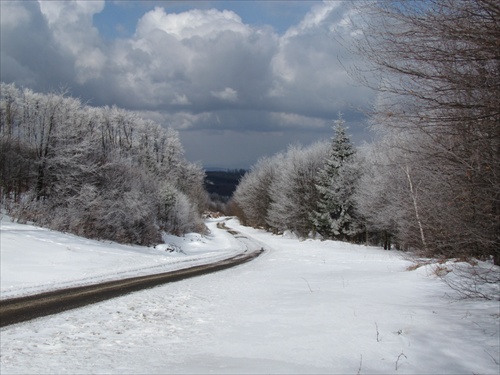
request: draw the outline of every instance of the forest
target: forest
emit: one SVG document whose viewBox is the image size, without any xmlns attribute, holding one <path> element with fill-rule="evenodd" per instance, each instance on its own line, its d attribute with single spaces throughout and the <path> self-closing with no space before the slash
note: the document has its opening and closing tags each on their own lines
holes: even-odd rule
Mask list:
<svg viewBox="0 0 500 375">
<path fill-rule="evenodd" d="M 344 240 L 412 251 L 427 257 L 489 259 L 500 265 L 500 48 L 500 4 L 491 0 L 433 0 L 424 2 L 360 2 L 353 22 L 361 31 L 352 50 L 359 55 L 364 64 L 353 68 L 349 73 L 378 94 L 369 115 L 370 123 L 377 135 L 374 141 L 356 149 L 351 143 L 342 117 L 336 121 L 331 141 L 306 147 L 293 147 L 272 157 L 260 160 L 243 178 L 234 195 L 233 209 L 245 224 L 278 232 L 290 230 L 303 237 L 319 235 L 323 238 Z"/>
<path fill-rule="evenodd" d="M 91 238 L 145 245 L 162 243 L 162 233 L 182 234 L 191 231 L 204 232 L 204 225 L 200 215 L 206 203 L 207 195 L 203 186 L 204 172 L 201 166 L 186 161 L 177 132 L 148 120 L 141 119 L 136 113 L 114 107 L 93 107 L 67 96 L 65 92 L 42 94 L 2 83 L 0 105 L 0 195 L 2 207 L 13 217 L 22 222 L 30 221 L 42 226 Z"/>
</svg>

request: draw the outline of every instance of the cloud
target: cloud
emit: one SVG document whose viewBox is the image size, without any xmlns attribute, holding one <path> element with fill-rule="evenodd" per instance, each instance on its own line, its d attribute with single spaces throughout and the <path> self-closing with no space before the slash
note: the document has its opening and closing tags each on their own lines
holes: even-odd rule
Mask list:
<svg viewBox="0 0 500 375">
<path fill-rule="evenodd" d="M 40 1 L 39 5 L 42 13 L 46 18 L 50 26 L 56 24 L 72 24 L 86 22 L 95 14 L 101 12 L 104 8 L 105 3 L 104 0 L 82 1 L 68 0 L 70 1 Z"/>
<path fill-rule="evenodd" d="M 346 112 L 351 111 L 356 107 L 366 107 L 370 102 L 372 95 L 368 90 L 356 86 L 344 67 L 353 64 L 353 56 L 337 41 L 340 37 L 345 38 L 345 44 L 351 40 L 350 29 L 345 26 L 352 14 L 345 4 L 340 2 L 326 2 L 312 8 L 299 24 L 291 28 L 280 38 L 279 47 L 272 60 L 273 78 L 273 84 L 269 92 L 269 97 L 275 98 L 283 103 L 283 111 L 301 115 L 316 116 L 322 118 L 335 118 L 338 111 Z M 332 30 L 341 34 L 334 34 Z"/>
<path fill-rule="evenodd" d="M 27 24 L 32 21 L 31 11 L 18 3 L 12 2 L 6 2 L 2 4 L 2 11 L 0 15 L 1 21 L 2 26 L 7 29 L 11 29 L 15 28 L 19 25 L 23 24 Z"/>
<path fill-rule="evenodd" d="M 67 84 L 72 94 L 97 105 L 116 105 L 143 113 L 166 125 L 174 126 L 182 132 L 211 131 L 220 134 L 226 132 L 254 132 L 265 133 L 288 132 L 287 138 L 304 137 L 305 129 L 317 137 L 330 132 L 330 125 L 340 110 L 357 134 L 362 117 L 355 109 L 367 105 L 373 96 L 365 89 L 356 87 L 340 62 L 348 66 L 353 60 L 332 36 L 333 29 L 349 40 L 351 31 L 346 25 L 349 15 L 349 8 L 341 2 L 327 2 L 313 6 L 300 22 L 279 36 L 271 27 L 246 25 L 240 16 L 233 11 L 212 9 L 195 9 L 178 13 L 168 13 L 163 7 L 156 7 L 139 17 L 134 35 L 115 39 L 104 39 L 93 23 L 93 17 L 105 8 L 105 1 L 34 2 L 30 1 L 8 2 L 1 1 L 1 80 L 15 82 L 43 92 Z"/>
<path fill-rule="evenodd" d="M 190 105 L 191 103 L 185 94 L 182 94 L 174 93 L 174 98 L 171 102 L 171 104 L 176 105 L 183 106 Z"/>
<path fill-rule="evenodd" d="M 317 118 L 313 118 L 293 113 L 286 113 L 282 112 L 280 113 L 271 113 L 271 119 L 278 127 L 292 129 L 300 129 L 307 130 L 322 129 L 326 128 L 328 121 L 323 119 Z"/>
<path fill-rule="evenodd" d="M 188 39 L 196 36 L 209 39 L 214 39 L 222 32 L 229 31 L 246 34 L 251 32 L 250 28 L 242 23 L 241 18 L 233 12 L 228 10 L 220 11 L 214 9 L 208 10 L 200 10 L 196 9 L 178 14 L 167 14 L 164 8 L 156 7 L 155 9 L 145 14 L 138 22 L 136 33 L 136 37 L 141 38 L 156 30 L 161 30 L 174 37 L 180 40 L 184 39 Z"/>
<path fill-rule="evenodd" d="M 20 1 L 12 2 L 0 1 L 0 35 L 1 39 L 0 48 L 0 62 L 1 66 L 0 73 L 1 80 L 7 82 L 15 82 L 20 85 L 26 86 L 42 91 L 58 88 L 63 82 L 69 84 L 73 82 L 75 74 L 70 57 L 61 49 L 48 25 L 47 21 L 43 15 L 37 2 L 28 2 Z"/>
<path fill-rule="evenodd" d="M 231 88 L 227 87 L 223 90 L 219 91 L 210 91 L 211 95 L 216 98 L 222 100 L 222 101 L 235 102 L 238 100 L 238 95 L 237 91 Z"/>
<path fill-rule="evenodd" d="M 104 50 L 104 46 L 101 42 L 99 36 L 98 31 L 92 24 L 92 19 L 93 15 L 102 11 L 105 5 L 104 0 L 82 1 L 70 0 L 72 1 L 39 1 L 40 10 L 47 22 L 47 26 L 52 31 L 52 36 L 61 50 L 73 59 L 76 73 L 75 80 L 78 83 L 83 83 L 92 78 L 96 79 L 100 77 L 102 69 L 106 62 L 106 56 Z"/>
</svg>

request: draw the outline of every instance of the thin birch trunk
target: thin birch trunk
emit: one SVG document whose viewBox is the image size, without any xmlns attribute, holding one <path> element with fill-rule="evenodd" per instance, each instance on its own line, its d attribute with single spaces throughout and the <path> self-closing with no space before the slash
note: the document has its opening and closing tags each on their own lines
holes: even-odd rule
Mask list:
<svg viewBox="0 0 500 375">
<path fill-rule="evenodd" d="M 410 169 L 408 165 L 407 164 L 403 170 L 407 178 L 409 185 L 410 192 L 414 208 L 415 214 L 416 219 L 419 227 L 420 235 L 423 246 L 426 253 L 428 253 L 428 249 L 424 233 L 422 222 L 420 217 L 417 199 L 417 192 L 413 185 L 412 178 L 411 179 Z"/>
</svg>

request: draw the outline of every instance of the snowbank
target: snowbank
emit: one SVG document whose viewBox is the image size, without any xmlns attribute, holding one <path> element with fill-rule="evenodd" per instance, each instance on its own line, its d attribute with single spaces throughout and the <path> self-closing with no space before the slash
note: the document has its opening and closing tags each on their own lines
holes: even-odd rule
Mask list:
<svg viewBox="0 0 500 375">
<path fill-rule="evenodd" d="M 1 253 L 0 293 L 2 299 L 72 286 L 92 284 L 102 281 L 162 272 L 189 267 L 193 265 L 205 263 L 228 257 L 245 250 L 241 243 L 223 231 L 213 230 L 218 220 L 207 221 L 207 226 L 212 229 L 211 234 L 206 236 L 193 233 L 180 237 L 166 235 L 164 239 L 166 243 L 155 248 L 120 244 L 107 241 L 97 241 L 30 225 L 14 223 L 7 215 L 0 218 L 0 249 Z"/>
</svg>

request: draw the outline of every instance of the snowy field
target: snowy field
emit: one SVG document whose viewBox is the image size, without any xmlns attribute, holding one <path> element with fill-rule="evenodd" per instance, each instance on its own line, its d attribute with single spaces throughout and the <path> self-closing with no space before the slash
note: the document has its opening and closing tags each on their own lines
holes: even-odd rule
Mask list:
<svg viewBox="0 0 500 375">
<path fill-rule="evenodd" d="M 411 272 L 405 269 L 412 264 L 396 252 L 336 242 L 287 238 L 240 226 L 236 220 L 228 220 L 227 226 L 244 233 L 253 241 L 269 250 L 256 260 L 229 270 L 165 285 L 74 310 L 1 329 L 1 374 L 105 374 L 230 373 L 453 374 L 499 374 L 499 301 L 457 300 L 450 289 L 425 266 Z M 58 287 L 184 266 L 188 263 L 212 260 L 241 250 L 246 246 L 210 222 L 211 235 L 206 237 L 191 235 L 181 239 L 168 238 L 187 253 L 168 254 L 162 249 L 141 248 L 87 240 L 42 229 L 12 223 L 4 220 L 1 224 L 1 289 L 3 298 Z"/>
</svg>

